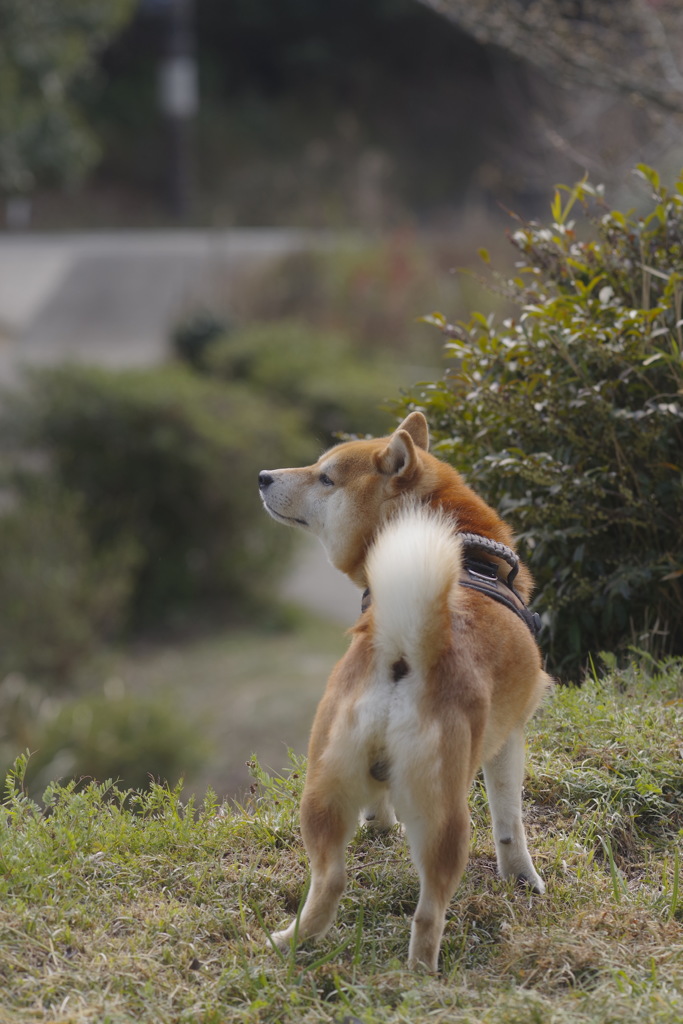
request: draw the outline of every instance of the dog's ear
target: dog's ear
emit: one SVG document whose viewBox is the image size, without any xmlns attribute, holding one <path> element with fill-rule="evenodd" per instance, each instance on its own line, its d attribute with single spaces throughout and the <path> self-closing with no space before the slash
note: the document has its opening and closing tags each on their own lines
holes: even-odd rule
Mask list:
<svg viewBox="0 0 683 1024">
<path fill-rule="evenodd" d="M 386 447 L 380 452 L 375 457 L 378 470 L 385 475 L 401 477 L 404 481 L 410 479 L 419 465 L 419 461 L 415 445 L 411 434 L 400 426 L 391 436 Z"/>
<path fill-rule="evenodd" d="M 407 416 L 397 429 L 397 431 L 406 431 L 411 437 L 416 446 L 425 451 L 429 451 L 429 432 L 427 420 L 422 412 L 414 411 Z"/>
</svg>

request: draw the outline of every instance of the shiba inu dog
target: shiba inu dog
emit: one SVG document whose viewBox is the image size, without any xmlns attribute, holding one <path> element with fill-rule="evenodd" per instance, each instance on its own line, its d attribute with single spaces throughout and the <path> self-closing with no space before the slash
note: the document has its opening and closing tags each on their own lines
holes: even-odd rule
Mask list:
<svg viewBox="0 0 683 1024">
<path fill-rule="evenodd" d="M 311 868 L 311 886 L 299 919 L 272 937 L 278 946 L 287 947 L 296 932 L 299 941 L 323 935 L 331 925 L 345 884 L 345 849 L 359 818 L 380 829 L 402 822 L 420 881 L 420 894 L 411 929 L 408 964 L 436 972 L 447 907 L 465 868 L 469 847 L 468 793 L 477 769 L 483 764 L 500 875 L 523 880 L 539 894 L 545 890 L 528 852 L 522 818 L 524 727 L 549 685 L 524 607 L 533 586 L 529 572 L 514 557 L 510 527 L 449 466 L 429 453 L 428 425 L 422 413 L 412 412 L 388 438 L 350 441 L 331 448 L 313 466 L 263 471 L 258 479 L 264 507 L 275 520 L 312 532 L 321 540 L 332 563 L 366 591 L 365 609 L 353 629 L 350 647 L 333 671 L 315 717 L 310 740 L 308 770 L 301 806 L 301 829 Z M 472 542 L 481 550 L 474 568 L 467 572 L 466 549 Z M 515 565 L 517 591 L 505 580 L 511 564 Z"/>
</svg>

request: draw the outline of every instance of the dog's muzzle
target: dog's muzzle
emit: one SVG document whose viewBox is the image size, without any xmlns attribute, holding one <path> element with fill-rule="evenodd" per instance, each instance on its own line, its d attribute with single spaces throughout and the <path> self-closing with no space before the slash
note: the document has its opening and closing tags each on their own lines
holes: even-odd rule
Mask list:
<svg viewBox="0 0 683 1024">
<path fill-rule="evenodd" d="M 275 477 L 270 471 L 260 471 L 259 476 L 259 489 L 262 501 L 267 512 L 276 520 L 289 524 L 293 524 L 304 527 L 308 527 L 308 522 L 304 519 L 297 517 L 288 516 L 272 507 L 268 500 L 268 490 L 275 481 Z"/>
</svg>

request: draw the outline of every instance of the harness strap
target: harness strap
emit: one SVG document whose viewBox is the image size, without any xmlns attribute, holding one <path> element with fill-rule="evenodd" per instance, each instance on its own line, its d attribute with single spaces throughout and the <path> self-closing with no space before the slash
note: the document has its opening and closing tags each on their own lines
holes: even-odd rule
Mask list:
<svg viewBox="0 0 683 1024">
<path fill-rule="evenodd" d="M 506 581 L 511 587 L 519 571 L 519 560 L 515 552 L 510 548 L 503 544 L 492 539 L 478 534 L 464 532 L 458 534 L 462 542 L 464 548 L 475 548 L 484 550 L 507 562 L 511 569 Z"/>
<path fill-rule="evenodd" d="M 536 640 L 543 624 L 538 613 L 530 611 L 521 597 L 506 581 L 496 577 L 490 582 L 478 578 L 478 574 L 465 560 L 464 567 L 464 573 L 459 581 L 460 585 L 484 594 L 506 607 L 517 615 L 524 623 L 530 631 Z M 495 571 L 495 567 L 492 563 L 491 568 Z"/>
</svg>

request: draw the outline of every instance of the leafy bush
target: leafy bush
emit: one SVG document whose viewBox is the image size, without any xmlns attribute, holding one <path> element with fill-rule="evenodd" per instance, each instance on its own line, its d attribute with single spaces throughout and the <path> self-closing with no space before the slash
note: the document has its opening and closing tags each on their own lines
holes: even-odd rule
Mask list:
<svg viewBox="0 0 683 1024">
<path fill-rule="evenodd" d="M 469 481 L 513 522 L 540 588 L 539 606 L 547 627 L 545 644 L 555 667 L 575 676 L 592 650 L 618 651 L 633 642 L 657 653 L 683 653 L 683 274 L 683 178 L 668 192 L 651 169 L 640 165 L 639 174 L 648 184 L 652 203 L 644 215 L 610 210 L 600 189 L 585 181 L 555 194 L 551 224 L 521 223 L 510 239 L 520 255 L 514 278 L 500 282 L 518 312 L 501 322 L 476 312 L 467 323 L 448 324 L 439 314 L 430 318 L 447 334 L 446 353 L 456 364 L 443 381 L 423 387 L 403 403 L 403 408 L 418 405 L 428 413 L 439 450 L 467 474 Z M 579 228 L 569 217 L 576 212 L 582 220 Z"/>
<path fill-rule="evenodd" d="M 115 635 L 122 623 L 130 594 L 137 550 L 133 539 L 99 555 L 94 554 L 79 513 L 78 502 L 61 491 L 39 489 L 29 493 L 19 506 L 0 517 L 0 676 L 17 671 L 63 684 L 78 664 L 98 647 L 103 639 Z"/>
<path fill-rule="evenodd" d="M 98 558 L 134 546 L 137 552 L 132 582 L 131 621 L 135 624 L 157 618 L 197 600 L 228 602 L 236 610 L 244 601 L 262 594 L 287 555 L 287 539 L 260 512 L 256 487 L 258 469 L 309 456 L 296 413 L 281 411 L 238 386 L 231 386 L 175 368 L 118 372 L 84 367 L 64 366 L 31 372 L 24 389 L 5 399 L 0 425 L 0 438 L 19 469 L 13 475 L 19 500 L 35 485 L 35 478 L 52 478 L 58 487 L 77 496 L 88 538 Z"/>
<path fill-rule="evenodd" d="M 206 354 L 206 368 L 221 379 L 247 382 L 258 392 L 281 405 L 290 405 L 300 410 L 310 431 L 321 441 L 329 443 L 336 433 L 358 426 L 369 432 L 382 433 L 386 430 L 388 417 L 377 406 L 398 388 L 396 371 L 386 358 L 357 354 L 343 333 L 329 330 L 321 332 L 294 320 L 256 325 L 223 336 L 212 344 Z"/>
</svg>

